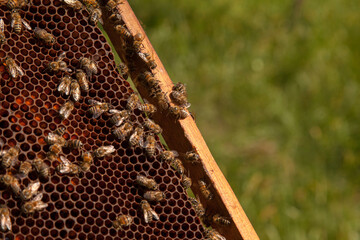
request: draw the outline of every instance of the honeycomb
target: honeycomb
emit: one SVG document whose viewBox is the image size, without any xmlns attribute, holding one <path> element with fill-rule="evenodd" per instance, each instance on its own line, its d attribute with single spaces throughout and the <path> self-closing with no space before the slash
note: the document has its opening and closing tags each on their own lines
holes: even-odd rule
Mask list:
<svg viewBox="0 0 360 240">
<path fill-rule="evenodd" d="M 111 133 L 110 115 L 104 114 L 95 120 L 88 111 L 88 99 L 110 102 L 118 110 L 125 109 L 127 96 L 133 92 L 128 82 L 121 78 L 116 66 L 111 48 L 99 28 L 88 24 L 88 13 L 85 9 L 78 12 L 63 6 L 59 0 L 33 0 L 29 5 L 20 11 L 22 18 L 29 22 L 32 29 L 38 27 L 45 29 L 56 37 L 56 43 L 52 46 L 46 46 L 35 39 L 32 32 L 26 31 L 18 35 L 10 29 L 10 11 L 4 6 L 0 6 L 0 18 L 4 19 L 7 42 L 0 46 L 0 62 L 7 56 L 11 56 L 24 71 L 25 75 L 17 79 L 11 79 L 4 66 L 0 66 L 0 134 L 5 149 L 16 146 L 20 148 L 19 161 L 32 160 L 38 157 L 45 158 L 50 146 L 45 144 L 44 137 L 61 126 L 66 128 L 65 139 L 79 139 L 84 143 L 83 150 L 92 151 L 101 146 L 112 145 L 117 149 L 116 153 L 95 160 L 89 171 L 80 176 L 59 175 L 54 169 L 60 162 L 44 160 L 51 168 L 51 177 L 47 179 L 40 179 L 41 185 L 39 191 L 43 193 L 43 201 L 49 205 L 45 210 L 26 217 L 20 210 L 22 202 L 3 186 L 0 186 L 0 203 L 9 207 L 12 223 L 12 232 L 0 232 L 0 239 L 26 239 L 30 240 L 49 239 L 202 239 L 204 230 L 200 221 L 190 203 L 186 192 L 180 182 L 180 175 L 165 162 L 161 162 L 157 154 L 155 158 L 148 158 L 141 147 L 130 147 L 127 141 L 117 141 Z M 57 111 L 69 98 L 61 96 L 56 89 L 63 74 L 44 72 L 49 62 L 54 60 L 61 52 L 66 52 L 65 62 L 74 70 L 79 67 L 79 58 L 97 56 L 97 62 L 100 72 L 91 79 L 89 92 L 83 92 L 79 102 L 75 103 L 75 107 L 68 119 L 61 120 Z M 138 174 L 146 175 L 156 180 L 160 190 L 166 193 L 167 199 L 151 205 L 158 214 L 161 220 L 145 224 L 140 207 L 143 191 L 135 187 L 134 181 Z M 112 221 L 120 214 L 128 214 L 134 217 L 134 224 L 121 230 L 115 230 L 112 226 Z M 81 151 L 63 148 L 64 155 L 72 162 L 81 161 Z M 146 116 L 136 109 L 131 114 L 132 124 L 141 124 Z M 19 180 L 22 188 L 39 177 L 33 169 L 28 176 Z M 1 169 L 0 174 L 5 174 L 5 170 Z"/>
</svg>

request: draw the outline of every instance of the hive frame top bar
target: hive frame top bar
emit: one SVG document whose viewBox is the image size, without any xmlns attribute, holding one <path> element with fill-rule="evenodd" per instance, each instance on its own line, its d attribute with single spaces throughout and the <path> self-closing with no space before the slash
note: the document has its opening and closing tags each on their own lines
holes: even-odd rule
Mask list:
<svg viewBox="0 0 360 240">
<path fill-rule="evenodd" d="M 255 240 L 259 238 L 242 208 L 230 186 L 215 161 L 192 117 L 188 117 L 182 120 L 175 121 L 157 113 L 153 118 L 160 124 L 164 131 L 163 136 L 170 149 L 176 150 L 180 152 L 185 152 L 192 149 L 196 150 L 202 160 L 202 166 L 190 166 L 185 164 L 194 183 L 192 190 L 196 195 L 201 196 L 197 182 L 200 179 L 205 179 L 212 185 L 211 189 L 215 194 L 215 199 L 208 201 L 200 197 L 202 203 L 209 209 L 214 209 L 222 215 L 231 217 L 233 223 L 229 226 L 221 227 L 217 230 L 229 240 L 234 239 Z M 127 1 L 123 0 L 116 8 L 120 12 L 123 22 L 133 36 L 138 33 L 142 33 L 145 37 L 143 41 L 143 51 L 151 53 L 158 67 L 151 71 L 159 81 L 163 92 L 169 93 L 172 89 L 173 83 L 170 78 L 135 15 Z M 105 18 L 104 27 L 122 60 L 126 61 L 123 47 L 121 43 L 121 38 L 120 34 L 114 31 L 113 24 Z M 149 94 L 147 89 L 140 85 L 135 86 L 143 98 L 148 98 Z M 130 72 L 132 79 L 136 79 L 139 72 Z M 151 103 L 156 104 L 156 102 Z"/>
</svg>

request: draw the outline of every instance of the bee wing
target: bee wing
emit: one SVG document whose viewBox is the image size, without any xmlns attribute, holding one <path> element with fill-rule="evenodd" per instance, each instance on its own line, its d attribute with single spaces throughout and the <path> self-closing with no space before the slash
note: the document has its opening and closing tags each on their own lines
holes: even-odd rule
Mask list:
<svg viewBox="0 0 360 240">
<path fill-rule="evenodd" d="M 11 23 L 11 28 L 14 28 L 14 23 L 15 23 L 14 19 L 12 19 L 10 25 Z"/>
<path fill-rule="evenodd" d="M 190 104 L 192 103 L 188 102 L 184 104 L 183 103 L 182 107 L 187 108 L 188 108 L 192 105 Z"/>
<path fill-rule="evenodd" d="M 72 97 L 75 102 L 79 101 L 79 100 L 81 93 L 80 87 L 78 82 L 77 81 L 73 81 L 73 83 L 71 83 L 71 90 L 70 90 Z"/>
<path fill-rule="evenodd" d="M 64 52 L 62 52 L 56 59 L 56 61 L 62 61 L 65 57 L 66 53 Z"/>
<path fill-rule="evenodd" d="M 101 17 L 98 19 L 99 23 L 103 25 L 103 23 L 104 23 L 102 18 Z"/>
<path fill-rule="evenodd" d="M 71 164 L 71 162 L 63 156 L 60 156 L 60 160 L 62 161 L 63 165 L 67 166 Z"/>
<path fill-rule="evenodd" d="M 8 152 L 6 151 L 8 150 L 3 150 L 1 151 L 0 152 L 0 157 L 1 157 Z"/>
<path fill-rule="evenodd" d="M 11 222 L 10 215 L 8 211 L 8 209 L 6 213 L 7 214 L 1 214 L 0 222 L 1 224 L 1 229 L 5 230 L 6 229 L 11 230 L 12 227 Z"/>
<path fill-rule="evenodd" d="M 97 118 L 101 116 L 104 111 L 102 110 L 100 110 L 96 112 L 93 114 L 94 119 L 95 118 Z"/>
<path fill-rule="evenodd" d="M 144 217 L 144 221 L 147 223 L 149 223 L 149 220 L 151 220 L 150 215 L 148 210 L 144 209 L 143 212 Z"/>
<path fill-rule="evenodd" d="M 145 54 L 141 52 L 139 52 L 138 55 L 143 61 L 147 62 L 147 59 Z"/>
<path fill-rule="evenodd" d="M 6 214 L 6 216 L 4 216 L 5 220 L 4 218 L 5 222 L 5 225 L 7 229 L 11 231 L 12 227 L 11 218 L 10 219 L 10 214 Z"/>
<path fill-rule="evenodd" d="M 0 32 L 4 32 L 5 27 L 4 29 L 4 23 L 3 19 L 0 19 Z"/>
<path fill-rule="evenodd" d="M 71 165 L 61 164 L 60 163 L 58 170 L 60 173 L 65 174 L 70 173 L 71 169 Z"/>
<path fill-rule="evenodd" d="M 22 21 L 22 23 L 26 29 L 31 30 L 32 30 L 31 26 L 23 19 L 21 19 Z"/>
<path fill-rule="evenodd" d="M 76 0 L 63 0 L 64 2 L 65 3 L 69 5 L 72 5 L 76 3 L 78 1 Z"/>
<path fill-rule="evenodd" d="M 38 181 L 36 182 L 30 183 L 27 188 L 23 189 L 26 190 L 24 189 L 29 189 L 30 191 L 34 193 L 37 192 L 40 187 L 40 182 Z"/>
<path fill-rule="evenodd" d="M 70 90 L 69 80 L 68 82 L 66 79 L 62 79 L 57 89 L 59 92 L 64 91 L 65 95 L 66 95 L 70 94 L 68 93 Z"/>
<path fill-rule="evenodd" d="M 38 211 L 39 211 L 47 207 L 48 205 L 48 204 L 41 201 L 37 201 L 35 206 L 34 209 Z"/>
<path fill-rule="evenodd" d="M 12 78 L 16 78 L 17 76 L 17 70 L 14 66 L 8 65 L 10 76 L 11 74 Z"/>
<path fill-rule="evenodd" d="M 85 70 L 87 75 L 91 78 L 91 77 L 93 73 L 89 68 L 86 68 Z"/>
<path fill-rule="evenodd" d="M 69 73 L 71 73 L 73 70 L 69 68 L 66 68 L 63 70 Z"/>
<path fill-rule="evenodd" d="M 221 240 L 226 240 L 226 238 L 218 233 L 216 235 L 216 239 Z"/>
<path fill-rule="evenodd" d="M 143 137 L 144 136 L 140 136 L 139 142 L 139 146 L 143 148 L 145 148 L 147 144 L 147 142 L 144 142 Z"/>
<path fill-rule="evenodd" d="M 117 113 L 121 113 L 121 110 L 114 109 L 110 109 L 109 112 L 110 113 L 114 114 Z"/>
<path fill-rule="evenodd" d="M 156 210 L 151 209 L 150 211 L 153 219 L 157 220 L 158 222 L 160 220 L 158 214 L 154 211 Z"/>
<path fill-rule="evenodd" d="M 115 151 L 115 147 L 112 145 L 108 146 L 105 147 L 106 154 L 104 155 L 107 155 L 113 153 Z"/>
<path fill-rule="evenodd" d="M 91 99 L 87 101 L 90 103 L 88 104 L 93 105 L 101 105 L 102 103 L 96 100 Z"/>
<path fill-rule="evenodd" d="M 31 201 L 33 202 L 37 201 L 41 201 L 41 200 L 43 197 L 43 193 L 40 193 L 36 195 Z"/>
<path fill-rule="evenodd" d="M 17 65 L 15 65 L 16 70 L 19 76 L 23 76 L 24 74 L 23 70 L 22 69 L 22 68 Z"/>
</svg>

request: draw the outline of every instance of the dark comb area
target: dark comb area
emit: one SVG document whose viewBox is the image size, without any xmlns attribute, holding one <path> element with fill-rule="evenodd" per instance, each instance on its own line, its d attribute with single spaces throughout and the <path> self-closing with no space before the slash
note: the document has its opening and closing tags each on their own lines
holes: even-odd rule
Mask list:
<svg viewBox="0 0 360 240">
<path fill-rule="evenodd" d="M 57 43 L 50 47 L 35 39 L 32 31 L 25 30 L 20 34 L 14 33 L 10 26 L 10 10 L 5 6 L 0 6 L 0 17 L 5 21 L 5 35 L 7 40 L 0 48 L 0 61 L 3 62 L 6 56 L 11 56 L 24 71 L 24 76 L 12 80 L 3 64 L 0 68 L 0 134 L 5 150 L 16 146 L 20 148 L 19 161 L 32 160 L 38 157 L 43 158 L 51 168 L 51 177 L 47 179 L 40 179 L 41 185 L 39 191 L 44 194 L 42 201 L 48 204 L 47 209 L 27 216 L 20 211 L 22 203 L 11 191 L 0 185 L 0 204 L 6 205 L 10 210 L 12 231 L 0 232 L 0 239 L 29 239 L 203 239 L 203 229 L 200 221 L 190 203 L 186 192 L 180 182 L 180 175 L 166 163 L 160 161 L 158 149 L 155 158 L 146 156 L 143 148 L 129 146 L 127 140 L 117 141 L 111 133 L 110 115 L 105 113 L 95 120 L 89 112 L 89 99 L 111 103 L 114 108 L 121 110 L 125 108 L 127 99 L 132 90 L 129 83 L 121 78 L 116 66 L 111 48 L 98 28 L 88 24 L 88 12 L 84 10 L 77 12 L 62 5 L 61 1 L 35 0 L 20 11 L 22 18 L 26 20 L 32 28 L 39 27 L 54 35 Z M 84 144 L 83 151 L 92 151 L 101 146 L 114 145 L 116 152 L 106 157 L 94 160 L 89 172 L 73 177 L 59 174 L 54 170 L 60 161 L 51 161 L 45 157 L 50 148 L 44 141 L 45 136 L 62 126 L 66 128 L 65 139 L 79 139 Z M 62 121 L 58 114 L 60 107 L 70 98 L 63 96 L 56 90 L 64 72 L 52 73 L 44 72 L 49 63 L 54 60 L 62 51 L 67 54 L 64 60 L 73 71 L 79 67 L 79 58 L 84 57 L 94 58 L 98 65 L 99 73 L 92 76 L 89 92 L 82 92 L 80 100 L 75 106 L 68 119 Z M 154 221 L 148 224 L 144 222 L 140 204 L 143 192 L 135 186 L 134 181 L 139 173 L 156 180 L 159 185 L 159 190 L 166 193 L 166 200 L 150 205 L 160 217 L 160 221 Z M 122 230 L 114 230 L 112 222 L 120 214 L 128 214 L 134 218 L 134 223 Z M 81 161 L 82 150 L 70 150 L 64 148 L 63 152 L 67 159 L 75 163 Z M 131 114 L 130 118 L 133 125 L 139 125 L 144 122 L 145 115 L 136 109 Z M 22 188 L 39 178 L 34 169 L 28 176 L 19 180 Z M 0 175 L 5 174 L 6 170 L 0 169 Z M 18 163 L 12 169 L 17 169 Z"/>
</svg>

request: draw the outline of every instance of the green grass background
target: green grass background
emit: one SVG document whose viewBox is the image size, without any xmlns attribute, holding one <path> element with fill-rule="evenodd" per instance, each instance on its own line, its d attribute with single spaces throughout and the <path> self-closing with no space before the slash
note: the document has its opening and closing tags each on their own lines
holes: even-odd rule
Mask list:
<svg viewBox="0 0 360 240">
<path fill-rule="evenodd" d="M 354 0 L 339 0 L 319 1 L 297 0 L 288 1 L 220 0 L 197 1 L 189 0 L 176 1 L 162 0 L 152 1 L 134 0 L 129 2 L 146 31 L 159 56 L 173 81 L 186 83 L 192 105 L 191 109 L 196 115 L 196 121 L 218 164 L 228 180 L 258 234 L 261 239 L 283 240 L 336 239 L 360 239 L 360 193 L 359 189 L 360 117 L 360 24 L 359 2 Z"/>
</svg>

